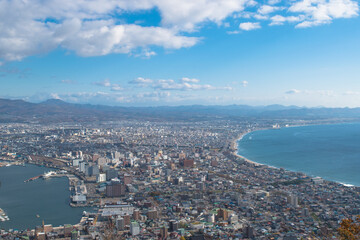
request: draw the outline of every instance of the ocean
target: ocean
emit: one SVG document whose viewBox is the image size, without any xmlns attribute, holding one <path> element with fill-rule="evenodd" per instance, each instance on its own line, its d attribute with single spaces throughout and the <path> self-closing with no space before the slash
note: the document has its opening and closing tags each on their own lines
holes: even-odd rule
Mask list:
<svg viewBox="0 0 360 240">
<path fill-rule="evenodd" d="M 0 229 L 14 229 L 23 230 L 28 228 L 33 229 L 37 226 L 42 225 L 42 220 L 46 224 L 53 224 L 53 226 L 57 226 L 65 224 L 75 224 L 80 221 L 84 208 L 73 208 L 69 206 L 70 195 L 68 179 L 66 177 L 47 179 L 49 180 L 38 179 L 24 184 L 24 180 L 40 175 L 52 169 L 31 165 L 26 165 L 25 167 L 21 166 L 0 167 L 0 206 L 6 213 L 9 217 L 11 221 L 0 222 Z"/>
<path fill-rule="evenodd" d="M 255 162 L 271 166 L 304 173 L 310 176 L 318 176 L 328 180 L 334 181 L 345 184 L 360 186 L 360 123 L 352 123 L 350 124 L 316 125 L 263 130 L 255 131 L 245 135 L 242 139 L 238 141 L 238 154 L 243 156 Z"/>
</svg>

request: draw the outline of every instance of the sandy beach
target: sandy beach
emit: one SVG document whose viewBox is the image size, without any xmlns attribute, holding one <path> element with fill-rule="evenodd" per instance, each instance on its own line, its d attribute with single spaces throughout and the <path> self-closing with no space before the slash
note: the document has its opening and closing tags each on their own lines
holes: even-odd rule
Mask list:
<svg viewBox="0 0 360 240">
<path fill-rule="evenodd" d="M 234 150 L 233 154 L 238 157 L 245 160 L 247 162 L 256 166 L 261 166 L 265 164 L 258 163 L 251 160 L 243 156 L 238 154 L 237 142 L 241 140 L 245 135 L 250 133 L 254 131 L 260 130 L 262 129 L 255 129 L 257 130 L 249 131 L 245 132 L 239 135 L 238 138 L 234 139 L 231 144 L 232 144 L 232 149 L 234 149 Z"/>
</svg>

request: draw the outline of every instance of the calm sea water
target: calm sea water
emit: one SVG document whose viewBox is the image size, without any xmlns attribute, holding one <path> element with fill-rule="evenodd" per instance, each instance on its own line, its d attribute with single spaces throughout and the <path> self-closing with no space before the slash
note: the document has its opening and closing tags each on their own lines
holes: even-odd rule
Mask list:
<svg viewBox="0 0 360 240">
<path fill-rule="evenodd" d="M 80 208 L 73 208 L 69 206 L 69 186 L 67 178 L 55 178 L 47 180 L 40 179 L 30 182 L 24 183 L 25 180 L 42 174 L 50 169 L 33 165 L 26 165 L 26 167 L 18 166 L 4 167 L 0 168 L 0 207 L 6 212 L 11 221 L 0 222 L 0 229 L 16 229 L 23 230 L 28 228 L 32 229 L 36 226 L 41 225 L 43 220 L 47 224 L 53 224 L 53 226 L 57 226 L 65 224 L 74 224 L 79 222 L 81 218 L 84 209 Z M 36 215 L 40 216 L 38 219 Z"/>
<path fill-rule="evenodd" d="M 351 124 L 320 125 L 264 130 L 252 132 L 244 136 L 238 143 L 238 153 L 243 156 L 256 162 L 276 167 L 281 167 L 289 170 L 302 172 L 312 176 L 319 176 L 325 179 L 353 185 L 360 186 L 360 123 L 355 123 Z"/>
</svg>

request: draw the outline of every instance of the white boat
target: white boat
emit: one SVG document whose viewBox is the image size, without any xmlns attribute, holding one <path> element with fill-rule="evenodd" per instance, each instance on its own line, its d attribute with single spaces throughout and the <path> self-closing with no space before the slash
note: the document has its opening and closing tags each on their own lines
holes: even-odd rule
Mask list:
<svg viewBox="0 0 360 240">
<path fill-rule="evenodd" d="M 54 171 L 51 171 L 47 172 L 43 174 L 43 178 L 46 179 L 50 178 L 51 176 L 55 176 L 57 173 Z"/>
<path fill-rule="evenodd" d="M 274 129 L 280 129 L 281 128 L 279 124 L 276 124 L 271 127 Z"/>
</svg>

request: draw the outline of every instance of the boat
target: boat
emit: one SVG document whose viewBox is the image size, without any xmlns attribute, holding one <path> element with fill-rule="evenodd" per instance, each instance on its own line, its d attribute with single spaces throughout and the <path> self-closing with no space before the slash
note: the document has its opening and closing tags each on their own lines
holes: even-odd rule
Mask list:
<svg viewBox="0 0 360 240">
<path fill-rule="evenodd" d="M 36 217 L 39 218 L 40 218 L 40 215 L 37 214 Z"/>
<path fill-rule="evenodd" d="M 54 171 L 51 171 L 47 172 L 43 174 L 43 178 L 46 179 L 50 178 L 51 176 L 55 176 L 57 173 Z"/>
<path fill-rule="evenodd" d="M 279 124 L 274 124 L 272 127 L 272 129 L 280 129 L 281 128 Z"/>
</svg>

